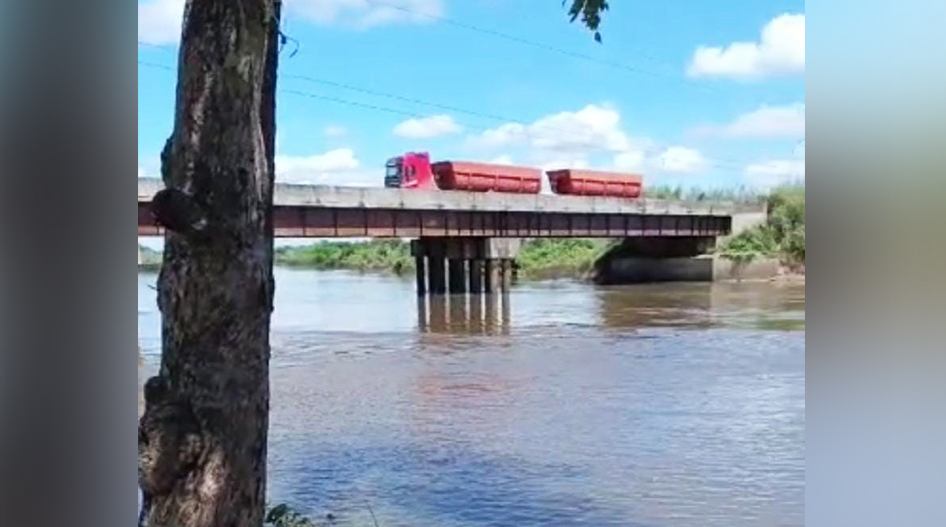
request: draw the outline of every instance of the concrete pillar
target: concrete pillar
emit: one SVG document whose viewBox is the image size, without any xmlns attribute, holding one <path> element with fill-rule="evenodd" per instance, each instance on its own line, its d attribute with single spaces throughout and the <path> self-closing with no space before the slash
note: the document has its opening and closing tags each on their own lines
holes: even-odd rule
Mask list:
<svg viewBox="0 0 946 527">
<path fill-rule="evenodd" d="M 492 294 L 498 292 L 502 286 L 501 279 L 501 271 L 499 261 L 495 259 L 488 259 L 486 262 L 486 293 Z"/>
<path fill-rule="evenodd" d="M 477 259 L 471 259 L 469 262 L 469 292 L 474 295 L 483 293 L 484 277 L 484 264 L 483 260 Z"/>
<path fill-rule="evenodd" d="M 449 288 L 451 294 L 464 294 L 466 291 L 466 284 L 467 280 L 464 260 L 460 259 L 450 259 L 448 262 L 449 268 Z"/>
<path fill-rule="evenodd" d="M 502 259 L 501 262 L 502 288 L 504 293 L 508 293 L 511 289 L 512 279 L 512 261 L 509 259 Z"/>
<path fill-rule="evenodd" d="M 445 260 L 443 256 L 432 253 L 428 258 L 428 267 L 429 291 L 431 295 L 442 295 L 446 293 L 446 277 Z"/>
<path fill-rule="evenodd" d="M 427 311 L 427 301 L 425 295 L 418 295 L 417 302 L 418 330 L 423 333 L 426 333 L 428 328 Z"/>
<path fill-rule="evenodd" d="M 423 297 L 427 292 L 426 285 L 426 261 L 424 256 L 420 255 L 415 256 L 416 282 L 417 295 Z"/>
</svg>

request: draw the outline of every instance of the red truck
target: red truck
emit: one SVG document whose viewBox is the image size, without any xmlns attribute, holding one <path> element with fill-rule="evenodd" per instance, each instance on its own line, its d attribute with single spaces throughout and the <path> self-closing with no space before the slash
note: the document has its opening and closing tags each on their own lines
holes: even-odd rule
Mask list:
<svg viewBox="0 0 946 527">
<path fill-rule="evenodd" d="M 385 186 L 391 188 L 434 189 L 476 192 L 495 192 L 529 194 L 538 194 L 541 190 L 542 170 L 532 168 L 470 162 L 443 161 L 431 163 L 428 153 L 412 152 L 389 159 L 386 165 Z M 602 196 L 639 198 L 642 187 L 642 177 L 637 175 L 608 173 L 596 171 L 564 169 L 546 172 L 553 192 L 565 195 Z"/>
</svg>

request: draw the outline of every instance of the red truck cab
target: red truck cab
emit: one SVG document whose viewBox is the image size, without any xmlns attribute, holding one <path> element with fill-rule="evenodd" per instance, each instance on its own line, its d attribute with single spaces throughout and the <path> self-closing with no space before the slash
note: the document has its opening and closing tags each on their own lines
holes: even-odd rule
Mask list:
<svg viewBox="0 0 946 527">
<path fill-rule="evenodd" d="M 432 172 L 429 154 L 425 153 L 410 152 L 403 155 L 389 159 L 386 164 L 385 187 L 393 188 L 438 189 Z"/>
</svg>

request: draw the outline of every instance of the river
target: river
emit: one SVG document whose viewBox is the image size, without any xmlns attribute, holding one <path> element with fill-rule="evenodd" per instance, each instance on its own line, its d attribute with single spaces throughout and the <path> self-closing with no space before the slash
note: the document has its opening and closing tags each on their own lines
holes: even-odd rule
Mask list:
<svg viewBox="0 0 946 527">
<path fill-rule="evenodd" d="M 456 301 L 419 306 L 412 281 L 387 276 L 277 269 L 276 307 L 273 315 L 272 398 L 268 494 L 274 503 L 286 502 L 319 519 L 331 513 L 339 526 L 373 526 L 372 512 L 381 527 L 594 526 L 799 526 L 805 523 L 805 292 L 804 283 L 682 284 L 599 287 L 567 280 L 517 284 L 507 301 L 479 307 Z M 139 339 L 145 358 L 139 377 L 155 370 L 161 345 L 153 273 L 138 273 Z"/>
</svg>

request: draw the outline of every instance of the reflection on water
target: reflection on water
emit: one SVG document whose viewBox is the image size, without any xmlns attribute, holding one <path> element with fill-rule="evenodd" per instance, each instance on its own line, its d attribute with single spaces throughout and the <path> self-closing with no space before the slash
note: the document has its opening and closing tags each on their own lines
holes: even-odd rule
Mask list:
<svg viewBox="0 0 946 527">
<path fill-rule="evenodd" d="M 804 524 L 805 384 L 804 285 L 744 284 L 676 284 L 601 288 L 565 281 L 521 284 L 507 296 L 491 295 L 474 302 L 462 296 L 418 300 L 410 281 L 385 277 L 279 269 L 273 327 L 272 396 L 269 495 L 320 517 L 333 512 L 340 525 L 372 525 L 366 502 L 385 527 L 572 526 L 763 526 Z M 160 344 L 151 275 L 139 275 L 139 335 L 151 369 Z"/>
<path fill-rule="evenodd" d="M 468 334 L 472 335 L 489 334 L 508 335 L 510 331 L 512 302 L 509 294 L 472 295 L 450 295 L 417 297 L 417 328 L 422 333 Z"/>
</svg>

